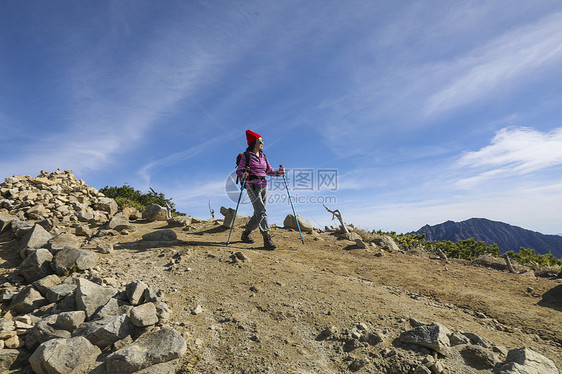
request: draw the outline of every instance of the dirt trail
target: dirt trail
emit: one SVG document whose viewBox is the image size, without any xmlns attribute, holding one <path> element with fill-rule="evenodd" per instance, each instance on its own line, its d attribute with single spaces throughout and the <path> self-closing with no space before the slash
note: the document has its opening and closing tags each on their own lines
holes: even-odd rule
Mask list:
<svg viewBox="0 0 562 374">
<path fill-rule="evenodd" d="M 238 242 L 240 228 L 233 233 L 235 240 L 227 248 L 224 244 L 229 232 L 212 223 L 204 222 L 189 231 L 175 229 L 181 242 L 169 248 L 136 241 L 143 233 L 163 227 L 161 223 L 139 224 L 139 231 L 126 239 L 128 243 L 117 245 L 114 254 L 103 256 L 110 270 L 125 264 L 118 273 L 118 279 L 123 282 L 141 279 L 165 292 L 179 325 L 191 338 L 193 348 L 183 368 L 195 372 L 346 372 L 348 354 L 335 346 L 316 340 L 320 331 L 329 326 L 344 329 L 360 323 L 393 332 L 411 329 L 409 318 L 440 323 L 456 331 L 476 333 L 495 343 L 509 348 L 530 347 L 553 360 L 561 368 L 562 346 L 562 281 L 527 277 L 490 269 L 470 266 L 460 261 L 447 264 L 425 256 L 386 252 L 382 257 L 375 256 L 376 250 L 354 249 L 350 242 L 337 241 L 333 235 L 321 234 L 319 240 L 314 239 L 315 235 L 305 233 L 305 245 L 301 245 L 298 232 L 277 228 L 273 229 L 274 240 L 279 247 L 276 251 L 263 251 L 259 240 L 254 245 Z M 231 256 L 241 251 L 248 260 L 233 261 Z M 392 339 L 379 348 L 392 346 Z M 192 313 L 200 305 L 202 313 Z M 113 270 L 103 276 L 112 276 Z"/>
</svg>

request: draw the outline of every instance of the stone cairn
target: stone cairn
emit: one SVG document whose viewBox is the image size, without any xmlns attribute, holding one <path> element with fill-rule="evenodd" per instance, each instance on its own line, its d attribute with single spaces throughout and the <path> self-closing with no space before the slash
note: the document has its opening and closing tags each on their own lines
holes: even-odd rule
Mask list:
<svg viewBox="0 0 562 374">
<path fill-rule="evenodd" d="M 137 210 L 119 212 L 116 202 L 76 178 L 70 170 L 50 173 L 42 172 L 38 177 L 18 176 L 7 178 L 0 185 L 0 233 L 18 240 L 15 249 L 23 260 L 15 272 L 4 278 L 0 288 L 0 373 L 30 367 L 36 373 L 131 373 L 145 369 L 160 373 L 175 372 L 180 358 L 187 350 L 186 341 L 178 332 L 166 326 L 172 311 L 162 299 L 162 293 L 139 281 L 128 284 L 123 289 L 115 288 L 107 281 L 96 276 L 98 260 L 97 252 L 108 253 L 114 250 L 110 244 L 96 244 L 97 238 L 135 230 L 128 221 L 141 216 Z"/>
</svg>

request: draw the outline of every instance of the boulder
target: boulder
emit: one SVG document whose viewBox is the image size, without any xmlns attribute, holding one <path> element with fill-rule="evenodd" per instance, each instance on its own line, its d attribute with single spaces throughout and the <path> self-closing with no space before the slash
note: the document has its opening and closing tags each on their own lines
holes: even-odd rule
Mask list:
<svg viewBox="0 0 562 374">
<path fill-rule="evenodd" d="M 131 304 L 135 306 L 140 304 L 144 302 L 145 293 L 148 289 L 147 284 L 142 281 L 132 282 L 126 286 L 126 294 L 128 299 Z"/>
<path fill-rule="evenodd" d="M 393 238 L 389 236 L 385 235 L 380 235 L 382 236 L 376 236 L 372 241 L 379 247 L 389 252 L 398 251 L 400 251 L 400 249 Z"/>
<path fill-rule="evenodd" d="M 98 259 L 97 255 L 93 252 L 78 249 L 71 247 L 66 247 L 55 255 L 52 266 L 57 275 L 61 276 L 70 274 L 74 271 L 80 271 L 93 268 L 97 265 Z"/>
<path fill-rule="evenodd" d="M 124 207 L 122 213 L 127 216 L 129 220 L 136 220 L 142 218 L 142 214 L 138 209 L 131 207 Z"/>
<path fill-rule="evenodd" d="M 45 208 L 42 204 L 37 204 L 28 209 L 26 213 L 26 214 L 29 219 L 34 220 L 39 220 L 44 219 L 47 212 Z"/>
<path fill-rule="evenodd" d="M 132 373 L 149 367 L 158 364 L 170 361 L 178 358 L 185 354 L 187 347 L 186 342 L 182 336 L 174 330 L 169 328 L 164 328 L 157 331 L 148 332 L 142 335 L 131 345 L 108 356 L 106 361 L 107 373 Z"/>
<path fill-rule="evenodd" d="M 130 318 L 125 314 L 117 316 L 111 316 L 98 320 L 84 323 L 72 333 L 72 336 L 82 336 L 89 340 L 93 344 L 103 349 L 133 333 L 135 331 L 135 327 L 132 323 Z"/>
<path fill-rule="evenodd" d="M 53 254 L 58 252 L 66 247 L 70 247 L 77 248 L 80 246 L 80 242 L 78 238 L 74 235 L 67 232 L 65 232 L 55 236 L 48 241 L 48 246 Z"/>
<path fill-rule="evenodd" d="M 24 222 L 18 219 L 14 220 L 10 223 L 12 234 L 17 238 L 24 238 L 34 226 L 36 224 L 29 222 Z M 42 248 L 43 245 L 38 246 Z M 22 248 L 24 247 L 19 247 Z"/>
<path fill-rule="evenodd" d="M 450 345 L 449 335 L 451 335 L 451 331 L 445 327 L 436 323 L 426 326 L 419 326 L 414 329 L 402 333 L 398 339 L 403 343 L 407 343 L 422 346 L 433 350 L 443 355 L 447 356 Z"/>
<path fill-rule="evenodd" d="M 113 244 L 109 243 L 102 243 L 98 245 L 97 244 L 96 250 L 104 254 L 109 254 L 113 253 L 114 249 L 114 248 Z"/>
<path fill-rule="evenodd" d="M 107 212 L 109 215 L 111 217 L 116 214 L 118 210 L 118 206 L 114 199 L 105 197 L 98 200 L 98 201 L 94 206 L 95 209 Z"/>
<path fill-rule="evenodd" d="M 25 235 L 22 240 L 21 244 L 20 249 L 27 249 L 25 248 L 33 249 L 37 249 L 46 246 L 48 242 L 53 236 L 45 230 L 41 225 L 35 224 Z"/>
<path fill-rule="evenodd" d="M 357 242 L 357 240 L 361 240 L 362 242 L 362 239 L 360 235 L 354 232 L 348 232 L 350 233 L 345 233 L 341 234 L 336 238 L 339 240 L 347 240 L 355 242 Z"/>
<path fill-rule="evenodd" d="M 80 225 L 76 227 L 76 232 L 75 230 L 76 235 L 81 236 L 91 237 L 93 233 L 93 230 L 87 225 Z"/>
<path fill-rule="evenodd" d="M 39 308 L 47 304 L 47 300 L 41 296 L 41 294 L 31 286 L 28 286 L 24 288 L 15 296 L 10 304 L 9 309 L 13 314 L 26 314 L 30 313 Z"/>
<path fill-rule="evenodd" d="M 190 225 L 192 222 L 192 217 L 186 216 L 177 216 L 167 219 L 168 226 L 174 226 L 181 227 Z"/>
<path fill-rule="evenodd" d="M 518 349 L 513 349 L 509 351 L 506 359 L 506 363 L 499 369 L 499 374 L 560 374 L 554 362 L 538 353 L 528 348 L 523 347 Z"/>
<path fill-rule="evenodd" d="M 20 265 L 18 269 L 19 274 L 20 274 L 25 278 L 27 282 L 31 283 L 43 278 L 52 273 L 50 266 L 50 262 L 52 261 L 53 257 L 51 253 L 47 249 L 43 248 L 38 248 L 40 249 L 33 250 Z"/>
<path fill-rule="evenodd" d="M 62 312 L 57 315 L 57 319 L 55 325 L 56 328 L 72 332 L 82 324 L 85 320 L 86 316 L 84 311 L 72 311 L 70 312 Z"/>
<path fill-rule="evenodd" d="M 480 369 L 490 369 L 494 368 L 497 362 L 495 355 L 492 352 L 485 348 L 477 345 L 469 345 L 460 350 L 460 352 L 465 361 L 475 368 Z"/>
<path fill-rule="evenodd" d="M 158 318 L 156 308 L 153 303 L 147 303 L 138 306 L 131 309 L 130 317 L 133 324 L 138 327 L 145 327 L 153 325 L 159 322 Z"/>
<path fill-rule="evenodd" d="M 310 233 L 314 230 L 312 224 L 299 215 L 297 215 L 298 223 L 299 226 L 301 231 Z M 296 230 L 298 229 L 297 225 L 297 221 L 295 220 L 295 216 L 292 214 L 288 214 L 290 215 L 287 215 L 284 221 L 284 227 L 287 228 Z"/>
<path fill-rule="evenodd" d="M 159 205 L 155 204 L 151 204 L 147 206 L 146 205 L 143 215 L 144 218 L 151 222 L 154 221 L 167 221 L 168 215 L 168 209 Z"/>
<path fill-rule="evenodd" d="M 46 295 L 47 300 L 52 303 L 57 303 L 62 300 L 66 297 L 73 295 L 76 289 L 76 285 L 74 284 L 63 283 L 55 286 L 47 290 Z"/>
<path fill-rule="evenodd" d="M 104 287 L 82 278 L 75 278 L 75 284 L 77 285 L 76 294 L 76 305 L 79 310 L 85 311 L 87 320 L 109 301 L 113 296 L 117 294 L 118 290 L 110 287 Z"/>
<path fill-rule="evenodd" d="M 129 217 L 122 213 L 118 213 L 111 218 L 108 224 L 108 228 L 111 229 L 118 231 L 121 229 L 128 227 L 130 222 L 129 221 Z"/>
<path fill-rule="evenodd" d="M 0 349 L 0 372 L 5 373 L 9 373 L 11 369 L 23 367 L 27 362 L 29 357 L 29 353 L 24 349 L 7 349 L 3 348 L 5 349 Z"/>
<path fill-rule="evenodd" d="M 11 228 L 11 222 L 18 219 L 17 218 L 17 217 L 7 214 L 0 214 L 0 233 L 4 232 L 6 230 Z"/>
<path fill-rule="evenodd" d="M 154 232 L 148 233 L 142 236 L 142 239 L 146 241 L 173 241 L 177 239 L 177 235 L 176 234 L 173 230 L 167 229 L 162 229 L 164 230 L 159 230 Z"/>
<path fill-rule="evenodd" d="M 70 332 L 56 328 L 54 324 L 56 321 L 57 315 L 52 315 L 38 322 L 25 336 L 25 344 L 27 349 L 32 352 L 41 344 L 45 342 L 53 339 L 64 338 L 70 338 L 71 336 Z"/>
<path fill-rule="evenodd" d="M 239 225 L 240 226 L 244 226 L 249 222 L 250 218 L 250 217 L 246 216 L 236 215 L 236 218 L 235 216 L 236 212 L 235 209 L 222 207 L 220 209 L 220 213 L 225 216 L 222 226 L 229 228 L 231 228 L 233 223 L 234 218 L 235 218 L 235 222 L 234 223 Z"/>
<path fill-rule="evenodd" d="M 33 285 L 45 298 L 46 295 L 48 290 L 53 287 L 61 283 L 61 279 L 56 275 L 52 274 L 45 277 L 34 282 Z"/>
<path fill-rule="evenodd" d="M 92 344 L 86 339 L 82 337 L 77 337 L 68 339 L 54 339 L 41 344 L 31 356 L 29 361 L 34 372 L 38 374 L 68 373 L 79 374 L 88 372 L 91 365 L 95 363 L 97 356 L 101 354 L 100 349 Z"/>
</svg>

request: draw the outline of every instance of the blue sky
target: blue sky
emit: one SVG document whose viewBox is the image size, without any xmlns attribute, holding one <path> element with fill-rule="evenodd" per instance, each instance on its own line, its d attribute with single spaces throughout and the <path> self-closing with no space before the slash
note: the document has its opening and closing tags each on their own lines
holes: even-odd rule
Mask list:
<svg viewBox="0 0 562 374">
<path fill-rule="evenodd" d="M 263 136 L 267 157 L 275 168 L 282 163 L 289 171 L 288 187 L 297 202 L 294 209 L 318 227 L 335 223 L 319 202 L 342 211 L 345 221 L 366 229 L 405 232 L 430 224 L 481 216 L 549 234 L 562 233 L 562 3 L 558 0 L 516 1 L 280 1 L 134 1 L 5 1 L 0 3 L 0 132 L 0 177 L 23 174 L 36 176 L 41 170 L 72 169 L 77 177 L 97 188 L 127 184 L 147 193 L 149 186 L 173 199 L 178 210 L 202 218 L 209 218 L 208 201 L 218 214 L 221 205 L 235 207 L 225 189 L 236 155 L 246 147 L 245 130 L 249 128 Z M 270 222 L 280 224 L 290 211 L 283 188 L 271 188 L 269 210 Z M 320 182 L 328 173 L 337 174 L 337 185 Z M 242 204 L 240 214 L 251 215 L 250 205 Z"/>
</svg>

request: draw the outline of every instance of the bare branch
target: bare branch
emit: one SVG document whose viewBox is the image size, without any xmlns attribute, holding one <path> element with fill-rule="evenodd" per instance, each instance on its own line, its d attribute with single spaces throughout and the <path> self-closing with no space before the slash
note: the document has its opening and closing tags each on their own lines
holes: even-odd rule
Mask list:
<svg viewBox="0 0 562 374">
<path fill-rule="evenodd" d="M 336 218 L 340 221 L 341 226 L 345 233 L 349 233 L 349 231 L 344 223 L 341 213 L 339 210 L 340 209 L 332 210 L 331 210 L 323 204 L 324 208 L 329 212 L 332 213 L 332 220 Z"/>
<path fill-rule="evenodd" d="M 510 273 L 516 273 L 515 269 L 514 268 L 508 255 L 506 253 L 504 256 L 507 267 Z"/>
</svg>

